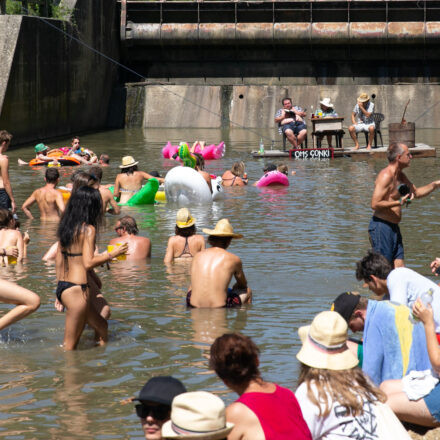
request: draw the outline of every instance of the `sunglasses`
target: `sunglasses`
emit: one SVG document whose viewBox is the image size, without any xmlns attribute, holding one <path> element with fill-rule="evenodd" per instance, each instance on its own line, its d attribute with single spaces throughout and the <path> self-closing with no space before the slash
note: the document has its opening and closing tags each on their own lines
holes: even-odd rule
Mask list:
<svg viewBox="0 0 440 440">
<path fill-rule="evenodd" d="M 155 405 L 139 404 L 135 406 L 137 416 L 141 418 L 146 418 L 150 414 L 154 419 L 159 420 L 164 420 L 168 418 L 170 413 L 170 407 L 166 405 Z"/>
<path fill-rule="evenodd" d="M 117 226 L 119 227 L 115 227 L 114 229 L 117 233 L 118 230 L 125 228 L 121 226 Z"/>
</svg>

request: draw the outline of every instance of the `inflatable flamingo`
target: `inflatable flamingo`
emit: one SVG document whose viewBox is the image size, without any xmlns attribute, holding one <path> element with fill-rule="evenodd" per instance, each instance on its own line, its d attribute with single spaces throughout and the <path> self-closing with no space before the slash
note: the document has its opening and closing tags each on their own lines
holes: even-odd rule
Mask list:
<svg viewBox="0 0 440 440">
<path fill-rule="evenodd" d="M 206 147 L 202 150 L 199 144 L 195 147 L 195 153 L 201 154 L 205 160 L 214 160 L 222 158 L 224 155 L 226 146 L 222 140 L 218 145 L 212 144 Z M 162 154 L 164 158 L 170 159 L 174 158 L 172 156 L 178 153 L 179 146 L 173 145 L 169 141 L 166 145 L 162 150 Z"/>
</svg>

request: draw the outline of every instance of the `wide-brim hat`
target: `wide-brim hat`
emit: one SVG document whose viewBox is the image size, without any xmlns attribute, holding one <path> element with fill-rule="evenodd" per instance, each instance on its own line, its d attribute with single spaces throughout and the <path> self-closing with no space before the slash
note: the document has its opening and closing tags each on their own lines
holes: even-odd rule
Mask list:
<svg viewBox="0 0 440 440">
<path fill-rule="evenodd" d="M 173 399 L 178 395 L 186 392 L 185 386 L 177 379 L 171 376 L 158 376 L 152 378 L 144 385 L 139 394 L 134 400 L 144 402 L 144 401 L 153 402 L 165 405 L 171 406 Z"/>
<path fill-rule="evenodd" d="M 365 102 L 369 100 L 369 98 L 368 94 L 364 93 L 361 93 L 358 98 L 358 101 L 363 102 Z"/>
<path fill-rule="evenodd" d="M 122 164 L 118 167 L 121 168 L 126 168 L 134 166 L 138 164 L 139 162 L 135 160 L 132 156 L 126 156 L 122 158 Z"/>
<path fill-rule="evenodd" d="M 242 238 L 243 236 L 242 234 L 238 234 L 234 233 L 232 226 L 229 221 L 228 219 L 222 219 L 217 222 L 215 229 L 203 229 L 203 232 L 211 236 L 224 237 L 238 238 Z"/>
<path fill-rule="evenodd" d="M 347 345 L 347 335 L 348 327 L 346 321 L 338 313 L 330 311 L 325 311 L 317 314 L 311 325 L 302 327 L 298 329 L 298 333 L 303 344 L 301 349 L 296 356 L 300 362 L 313 368 L 333 370 L 345 370 L 353 368 L 358 365 L 358 359 L 350 350 Z"/>
<path fill-rule="evenodd" d="M 320 104 L 323 105 L 328 108 L 332 108 L 334 107 L 333 102 L 332 104 L 330 98 L 324 98 L 321 102 L 320 100 Z"/>
<path fill-rule="evenodd" d="M 49 149 L 49 147 L 42 143 L 37 144 L 34 148 L 35 152 L 38 153 L 45 151 Z"/>
<path fill-rule="evenodd" d="M 163 438 L 194 440 L 198 439 L 209 440 L 218 440 L 226 438 L 235 425 L 226 421 L 225 410 L 225 406 L 222 400 L 213 394 L 205 391 L 182 393 L 173 400 L 171 412 L 171 420 L 167 421 L 162 427 L 161 433 Z"/>
<path fill-rule="evenodd" d="M 176 217 L 176 225 L 180 228 L 186 228 L 190 227 L 195 224 L 196 220 L 191 214 L 188 208 L 182 208 L 178 210 Z"/>
</svg>

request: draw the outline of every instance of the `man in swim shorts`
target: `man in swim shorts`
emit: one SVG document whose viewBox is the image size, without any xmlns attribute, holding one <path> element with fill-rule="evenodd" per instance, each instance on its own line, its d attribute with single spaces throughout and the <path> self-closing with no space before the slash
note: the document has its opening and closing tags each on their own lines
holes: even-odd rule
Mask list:
<svg viewBox="0 0 440 440">
<path fill-rule="evenodd" d="M 9 162 L 8 158 L 5 154 L 10 144 L 12 137 L 12 135 L 5 130 L 0 130 L 0 208 L 9 209 L 14 213 L 16 209 L 15 200 L 13 195 L 9 177 Z"/>
<path fill-rule="evenodd" d="M 105 186 L 101 183 L 103 175 L 102 167 L 95 165 L 90 168 L 89 174 L 93 177 L 95 177 L 98 182 L 98 187 L 95 189 L 98 189 L 100 193 L 102 199 L 103 205 L 103 212 L 106 213 L 118 215 L 120 214 L 120 208 L 115 199 L 112 192 Z"/>
<path fill-rule="evenodd" d="M 371 244 L 375 251 L 385 256 L 394 267 L 404 267 L 404 252 L 402 238 L 398 224 L 400 223 L 402 214 L 402 206 L 407 205 L 412 199 L 426 196 L 440 186 L 440 180 L 434 181 L 418 189 L 402 171 L 410 165 L 411 156 L 408 146 L 402 143 L 392 143 L 388 149 L 388 166 L 380 171 L 376 179 L 375 186 L 371 202 L 371 206 L 374 211 L 368 230 Z"/>
<path fill-rule="evenodd" d="M 207 308 L 228 307 L 240 306 L 244 304 L 248 304 L 252 302 L 252 294 L 251 290 L 247 285 L 247 281 L 243 271 L 241 259 L 237 256 L 227 251 L 226 250 L 230 244 L 233 238 L 242 238 L 242 235 L 234 233 L 233 229 L 228 219 L 221 219 L 213 230 L 207 229 L 202 229 L 208 236 L 208 242 L 211 246 L 211 248 L 199 252 L 194 256 L 191 268 L 191 284 L 187 296 L 187 305 L 190 307 Z M 234 275 L 236 282 L 230 290 L 229 283 Z"/>
</svg>

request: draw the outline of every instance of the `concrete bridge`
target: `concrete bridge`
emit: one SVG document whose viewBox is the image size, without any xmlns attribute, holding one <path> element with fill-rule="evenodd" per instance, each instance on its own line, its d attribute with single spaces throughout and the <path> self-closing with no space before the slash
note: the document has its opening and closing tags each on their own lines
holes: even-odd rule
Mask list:
<svg viewBox="0 0 440 440">
<path fill-rule="evenodd" d="M 283 96 L 294 95 L 297 102 L 310 109 L 323 96 L 331 97 L 339 112 L 349 117 L 357 94 L 363 91 L 377 95 L 377 108 L 388 116 L 400 114 L 407 100 L 412 98 L 408 116 L 420 126 L 437 127 L 440 74 L 440 1 L 387 0 L 337 1 L 217 1 L 141 1 L 119 0 L 121 15 L 120 31 L 124 62 L 145 77 L 145 82 L 128 85 L 127 124 L 148 126 L 222 126 L 230 121 L 252 127 L 273 127 L 273 114 Z M 153 105 L 158 99 L 178 108 L 187 107 L 189 112 L 163 113 Z M 188 102 L 201 102 L 220 116 L 216 118 Z M 129 102 L 146 104 L 143 113 Z M 138 81 L 134 76 L 126 80 Z"/>
</svg>

